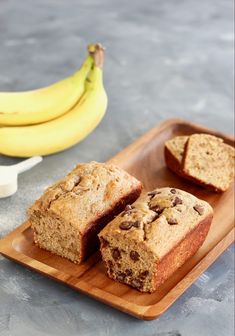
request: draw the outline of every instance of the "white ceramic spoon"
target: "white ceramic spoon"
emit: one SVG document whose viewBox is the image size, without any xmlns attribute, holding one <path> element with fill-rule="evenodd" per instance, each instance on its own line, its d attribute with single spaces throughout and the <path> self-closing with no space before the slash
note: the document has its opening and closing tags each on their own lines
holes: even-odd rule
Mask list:
<svg viewBox="0 0 235 336">
<path fill-rule="evenodd" d="M 42 157 L 38 156 L 36 156 L 25 160 L 17 164 L 9 166 L 0 166 L 0 198 L 8 197 L 9 196 L 13 194 L 17 191 L 18 185 L 17 181 L 18 179 L 18 174 L 23 172 L 31 168 L 37 164 L 42 161 Z"/>
</svg>

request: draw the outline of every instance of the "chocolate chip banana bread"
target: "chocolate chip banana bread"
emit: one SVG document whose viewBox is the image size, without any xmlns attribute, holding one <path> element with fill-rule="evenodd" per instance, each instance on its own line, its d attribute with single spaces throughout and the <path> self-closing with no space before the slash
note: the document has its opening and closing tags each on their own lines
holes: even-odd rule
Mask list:
<svg viewBox="0 0 235 336">
<path fill-rule="evenodd" d="M 235 152 L 233 147 L 228 145 L 223 142 L 223 139 L 207 134 L 194 134 L 190 136 L 178 136 L 165 142 L 165 160 L 167 165 L 172 171 L 185 178 L 210 189 L 221 192 L 226 191 L 229 187 L 234 177 L 234 164 Z"/>
<path fill-rule="evenodd" d="M 139 198 L 136 202 L 131 205 L 127 205 L 124 211 L 120 214 L 100 232 L 99 237 L 101 244 L 101 252 L 109 277 L 113 279 L 130 285 L 143 292 L 152 292 L 167 279 L 188 259 L 197 251 L 204 241 L 209 230 L 213 215 L 213 210 L 209 204 L 184 191 L 173 188 L 161 188 L 147 193 Z"/>
<path fill-rule="evenodd" d="M 138 180 L 121 169 L 111 164 L 92 162 L 90 163 L 80 164 L 64 178 L 46 190 L 42 196 L 28 211 L 29 217 L 34 234 L 34 241 L 38 246 L 68 259 L 79 264 L 98 247 L 99 240 L 97 235 L 102 228 L 119 213 L 124 209 L 125 205 L 134 202 L 141 193 L 142 185 Z"/>
</svg>

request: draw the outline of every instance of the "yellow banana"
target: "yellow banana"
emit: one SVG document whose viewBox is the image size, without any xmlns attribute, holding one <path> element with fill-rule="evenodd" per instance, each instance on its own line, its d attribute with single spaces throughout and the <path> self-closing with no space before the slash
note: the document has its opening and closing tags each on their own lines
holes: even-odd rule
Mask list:
<svg viewBox="0 0 235 336">
<path fill-rule="evenodd" d="M 0 125 L 8 125 L 12 126 L 21 125 L 27 125 L 34 124 L 54 119 L 70 110 L 78 101 L 84 92 L 84 86 L 85 80 L 93 64 L 93 58 L 89 55 L 84 62 L 80 69 L 73 75 L 47 87 L 31 91 L 19 92 L 0 92 Z"/>
<path fill-rule="evenodd" d="M 107 96 L 103 86 L 102 73 L 102 67 L 104 54 L 104 50 L 100 45 L 96 45 L 96 49 L 93 55 L 95 62 L 94 66 L 90 72 L 85 84 L 85 92 L 77 104 L 69 111 L 56 119 L 37 125 L 17 127 L 4 127 L 0 128 L 0 153 L 11 156 L 26 157 L 36 155 L 48 155 L 65 149 L 77 143 L 87 136 L 98 124 L 104 115 L 107 105 Z"/>
</svg>

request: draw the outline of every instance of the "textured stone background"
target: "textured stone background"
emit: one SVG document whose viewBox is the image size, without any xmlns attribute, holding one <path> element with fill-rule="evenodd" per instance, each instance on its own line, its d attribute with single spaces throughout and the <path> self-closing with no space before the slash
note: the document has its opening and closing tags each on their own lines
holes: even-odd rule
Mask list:
<svg viewBox="0 0 235 336">
<path fill-rule="evenodd" d="M 120 1 L 100 0 L 74 1 L 48 0 L 32 1 L 1 0 L 0 5 L 0 90 L 20 90 L 36 88 L 56 81 L 70 74 L 80 65 L 88 42 L 101 41 L 106 47 L 105 84 L 109 97 L 108 113 L 97 129 L 83 142 L 65 152 L 45 158 L 42 164 L 21 175 L 19 181 L 19 192 L 11 198 L 0 200 L 0 236 L 4 235 L 22 222 L 25 217 L 25 210 L 41 193 L 44 188 L 66 173 L 79 161 L 99 160 L 103 161 L 119 151 L 161 120 L 173 117 L 183 117 L 229 133 L 233 133 L 233 0 L 205 0 L 200 2 L 194 0 L 140 1 Z M 233 336 L 234 268 L 233 248 L 229 248 L 213 266 L 159 319 L 151 322 L 141 322 L 4 259 L 0 257 L 0 336 L 83 335 L 122 335 L 127 332 L 131 335 L 161 336 L 210 335 Z M 0 156 L 0 164 L 11 164 L 19 160 Z"/>
</svg>

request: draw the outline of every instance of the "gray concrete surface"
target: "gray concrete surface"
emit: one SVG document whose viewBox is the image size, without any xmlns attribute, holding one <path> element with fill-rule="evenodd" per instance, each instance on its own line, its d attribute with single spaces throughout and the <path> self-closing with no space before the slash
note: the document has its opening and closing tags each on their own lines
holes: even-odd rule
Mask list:
<svg viewBox="0 0 235 336">
<path fill-rule="evenodd" d="M 40 195 L 44 188 L 66 173 L 79 161 L 99 160 L 103 161 L 119 151 L 161 120 L 177 116 L 186 118 L 229 133 L 233 132 L 233 0 L 175 1 L 122 1 L 99 0 L 75 1 L 48 0 L 32 1 L 1 0 L 0 5 L 0 91 L 30 89 L 49 84 L 73 72 L 81 63 L 88 42 L 101 41 L 108 48 L 105 69 L 105 84 L 109 98 L 108 112 L 101 124 L 85 141 L 64 152 L 45 158 L 42 164 L 20 176 L 18 194 L 0 201 L 0 236 L 4 235 L 25 220 L 25 209 Z M 182 297 L 158 320 L 147 322 L 137 320 L 0 257 L 0 336 L 85 335 L 115 335 L 178 336 L 211 335 L 228 336 L 233 335 L 234 287 L 234 250 L 231 246 Z M 0 156 L 0 164 L 11 164 L 19 160 Z"/>
</svg>

